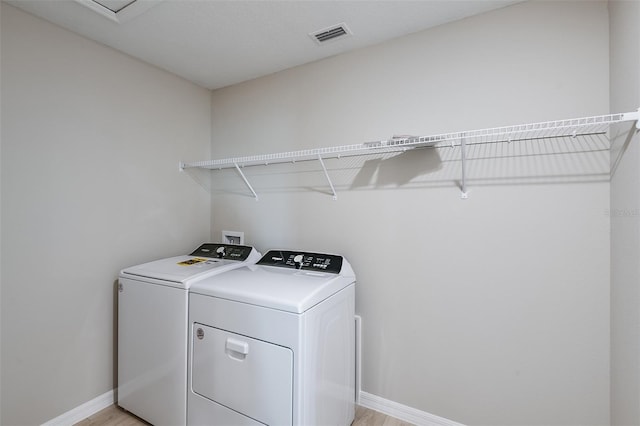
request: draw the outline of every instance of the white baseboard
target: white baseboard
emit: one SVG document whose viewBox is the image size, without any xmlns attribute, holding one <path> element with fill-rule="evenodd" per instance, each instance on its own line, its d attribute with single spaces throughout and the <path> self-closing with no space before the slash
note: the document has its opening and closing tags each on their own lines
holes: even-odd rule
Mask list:
<svg viewBox="0 0 640 426">
<path fill-rule="evenodd" d="M 359 405 L 382 413 L 393 417 L 403 421 L 422 426 L 465 426 L 460 423 L 425 412 L 391 401 L 375 395 L 360 391 L 359 396 Z"/>
<path fill-rule="evenodd" d="M 114 404 L 114 391 L 111 390 L 57 417 L 44 423 L 42 426 L 70 426 Z"/>
<path fill-rule="evenodd" d="M 366 392 L 360 391 L 358 404 L 362 406 L 410 423 L 421 426 L 464 426 L 463 424 L 403 405 Z M 114 391 L 111 390 L 53 419 L 46 422 L 41 426 L 70 426 L 114 404 Z"/>
</svg>

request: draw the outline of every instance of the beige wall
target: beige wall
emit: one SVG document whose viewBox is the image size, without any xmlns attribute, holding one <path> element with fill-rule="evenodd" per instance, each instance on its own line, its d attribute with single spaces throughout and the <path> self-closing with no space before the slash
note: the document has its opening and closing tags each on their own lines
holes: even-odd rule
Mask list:
<svg viewBox="0 0 640 426">
<path fill-rule="evenodd" d="M 188 251 L 209 237 L 210 194 L 177 168 L 179 159 L 210 156 L 210 92 L 134 59 L 2 4 L 2 189 L 2 331 L 2 425 L 23 425 L 43 423 L 114 388 L 114 283 L 121 267 Z"/>
<path fill-rule="evenodd" d="M 261 198 L 257 203 L 234 171 L 212 172 L 212 228 L 214 237 L 223 229 L 244 231 L 247 241 L 263 249 L 279 247 L 335 252 L 348 256 L 358 276 L 356 309 L 363 319 L 363 391 L 465 424 L 603 425 L 609 423 L 609 155 L 606 137 L 475 146 L 469 152 L 469 200 L 461 200 L 457 186 L 460 164 L 457 149 L 425 150 L 390 158 L 343 159 L 326 161 L 340 198 L 333 202 L 319 164 L 309 163 L 244 169 Z M 394 134 L 427 134 L 608 113 L 608 19 L 606 2 L 528 2 L 213 92 L 212 102 L 212 149 L 214 158 L 343 145 L 387 138 Z"/>
<path fill-rule="evenodd" d="M 640 138 L 634 126 L 628 124 L 615 127 L 612 132 L 611 221 L 611 425 L 640 425 L 640 271 L 640 192 L 637 185 L 640 180 Z M 610 99 L 612 111 L 634 110 L 640 107 L 640 32 L 638 26 L 640 19 L 640 3 L 635 1 L 616 1 L 609 2 L 610 24 L 610 66 L 611 70 Z"/>
</svg>

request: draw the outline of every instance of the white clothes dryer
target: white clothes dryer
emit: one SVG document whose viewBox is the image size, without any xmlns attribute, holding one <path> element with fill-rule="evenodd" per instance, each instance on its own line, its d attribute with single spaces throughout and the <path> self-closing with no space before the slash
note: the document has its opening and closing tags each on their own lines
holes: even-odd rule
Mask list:
<svg viewBox="0 0 640 426">
<path fill-rule="evenodd" d="M 188 405 L 187 424 L 193 426 L 268 425 L 276 426 L 293 425 L 313 426 L 318 425 L 346 426 L 353 422 L 355 407 L 355 275 L 349 263 L 342 256 L 307 252 L 271 250 L 256 264 L 236 269 L 213 279 L 202 280 L 191 287 L 189 321 L 191 330 L 190 341 Z"/>
<path fill-rule="evenodd" d="M 253 247 L 212 243 L 205 243 L 189 255 L 179 256 L 155 261 L 124 269 L 120 273 L 118 287 L 118 382 L 117 397 L 118 405 L 139 417 L 157 426 L 164 425 L 176 426 L 186 424 L 188 324 L 188 291 L 190 286 L 198 281 L 260 260 L 260 254 Z"/>
</svg>

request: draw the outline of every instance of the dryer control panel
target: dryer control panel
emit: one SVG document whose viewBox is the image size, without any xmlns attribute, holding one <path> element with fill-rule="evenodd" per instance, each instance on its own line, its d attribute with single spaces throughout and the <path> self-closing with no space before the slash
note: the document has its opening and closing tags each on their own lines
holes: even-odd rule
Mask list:
<svg viewBox="0 0 640 426">
<path fill-rule="evenodd" d="M 204 243 L 189 255 L 194 256 L 212 258 L 216 258 L 228 260 L 245 261 L 250 254 L 253 248 L 249 246 L 215 243 Z"/>
<path fill-rule="evenodd" d="M 305 252 L 291 251 L 271 250 L 264 255 L 256 264 L 260 265 L 288 268 L 340 274 L 342 267 L 343 257 L 338 255 Z"/>
</svg>

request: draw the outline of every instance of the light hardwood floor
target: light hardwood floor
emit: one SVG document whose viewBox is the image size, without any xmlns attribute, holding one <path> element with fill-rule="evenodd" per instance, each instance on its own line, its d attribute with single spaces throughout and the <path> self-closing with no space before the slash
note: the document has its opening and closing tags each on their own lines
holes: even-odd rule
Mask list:
<svg viewBox="0 0 640 426">
<path fill-rule="evenodd" d="M 74 426 L 143 426 L 149 424 L 120 408 L 113 405 L 75 424 Z M 376 411 L 358 406 L 356 408 L 355 419 L 351 426 L 411 426 L 411 424 L 385 415 Z"/>
</svg>

